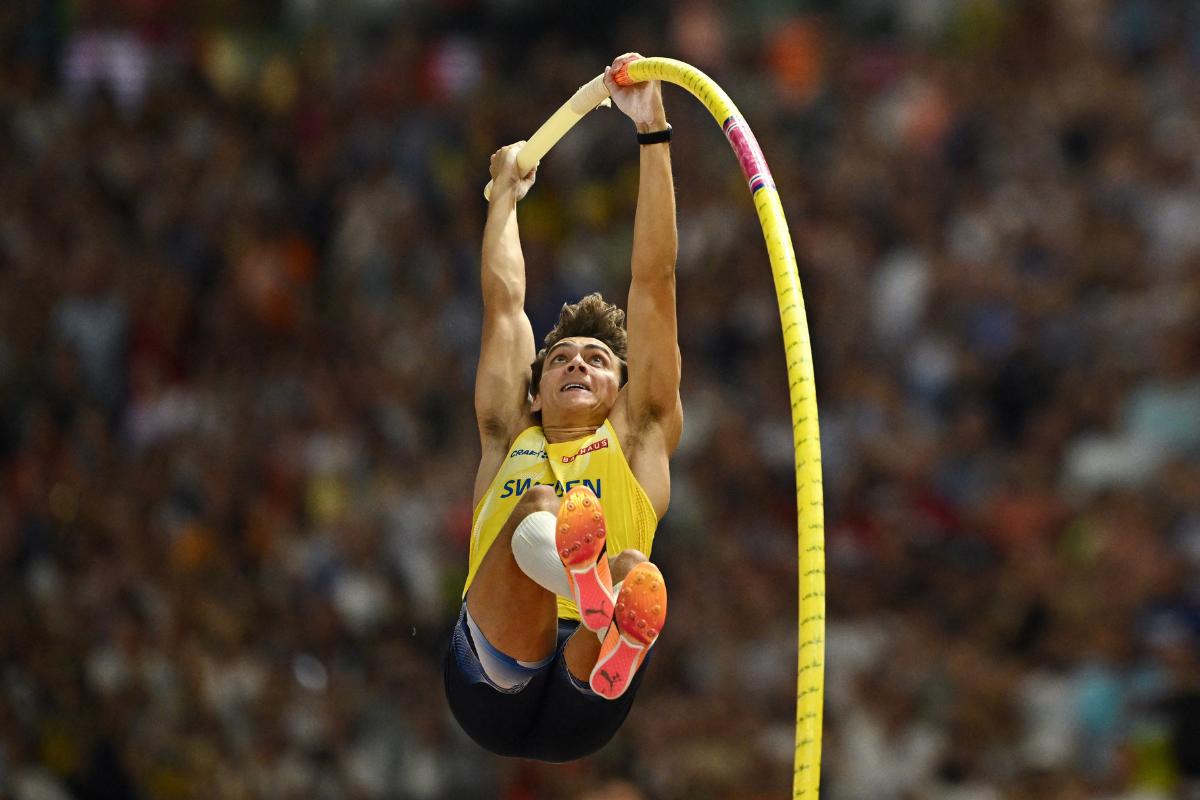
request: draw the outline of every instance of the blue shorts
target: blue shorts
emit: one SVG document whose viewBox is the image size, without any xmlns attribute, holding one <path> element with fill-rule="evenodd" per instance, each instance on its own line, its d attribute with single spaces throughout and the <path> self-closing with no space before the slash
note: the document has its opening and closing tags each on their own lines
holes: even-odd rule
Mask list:
<svg viewBox="0 0 1200 800">
<path fill-rule="evenodd" d="M 605 700 L 569 674 L 563 652 L 566 641 L 579 625 L 577 621 L 559 619 L 556 648 L 550 662 L 532 672 L 530 681 L 522 688 L 509 692 L 496 688 L 484 674 L 466 623 L 464 605 L 453 631 L 444 666 L 444 685 L 450 709 L 463 730 L 479 745 L 497 755 L 560 763 L 575 760 L 596 752 L 611 740 L 629 713 L 650 657 L 649 653 L 626 693 L 614 701 Z"/>
</svg>

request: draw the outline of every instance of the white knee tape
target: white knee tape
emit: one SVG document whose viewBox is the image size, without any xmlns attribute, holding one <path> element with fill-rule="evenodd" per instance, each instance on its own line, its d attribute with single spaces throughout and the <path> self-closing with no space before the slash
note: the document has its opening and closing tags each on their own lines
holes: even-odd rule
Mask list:
<svg viewBox="0 0 1200 800">
<path fill-rule="evenodd" d="M 517 564 L 528 577 L 549 591 L 570 599 L 572 594 L 565 570 L 556 550 L 555 528 L 557 523 L 556 515 L 547 511 L 537 511 L 528 515 L 517 525 L 512 538 L 512 551 Z"/>
</svg>

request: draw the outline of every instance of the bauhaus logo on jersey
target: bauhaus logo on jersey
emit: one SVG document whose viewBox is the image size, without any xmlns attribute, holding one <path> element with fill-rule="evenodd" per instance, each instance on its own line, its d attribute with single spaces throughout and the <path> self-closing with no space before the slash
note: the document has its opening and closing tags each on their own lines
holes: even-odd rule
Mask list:
<svg viewBox="0 0 1200 800">
<path fill-rule="evenodd" d="M 546 483 L 534 483 L 532 477 L 524 479 L 511 479 L 504 482 L 499 498 L 502 499 L 515 496 L 519 497 L 534 485 L 540 485 L 553 486 L 557 496 L 561 497 L 572 488 L 581 484 L 589 488 L 598 498 L 602 497 L 601 479 L 591 479 L 587 478 L 576 480 L 570 480 L 565 483 L 557 480 L 554 484 Z"/>
<path fill-rule="evenodd" d="M 588 453 L 609 447 L 609 440 L 606 438 L 585 446 L 579 450 L 576 454 L 569 456 L 563 456 L 561 460 L 564 464 L 570 463 L 580 456 Z"/>
</svg>

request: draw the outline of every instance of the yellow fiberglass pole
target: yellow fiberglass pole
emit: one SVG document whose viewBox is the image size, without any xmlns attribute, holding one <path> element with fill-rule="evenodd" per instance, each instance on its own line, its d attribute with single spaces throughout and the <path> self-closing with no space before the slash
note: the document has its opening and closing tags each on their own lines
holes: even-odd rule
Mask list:
<svg viewBox="0 0 1200 800">
<path fill-rule="evenodd" d="M 820 443 L 810 339 L 794 251 L 779 195 L 761 150 L 751 130 L 732 101 L 712 79 L 691 65 L 672 59 L 654 57 L 631 62 L 613 78 L 620 85 L 657 79 L 681 86 L 703 103 L 722 129 L 735 154 L 748 183 L 766 243 L 776 291 L 787 360 L 795 455 L 798 516 L 799 612 L 796 729 L 793 784 L 793 798 L 816 800 L 819 790 L 824 672 L 825 604 L 824 523 Z"/>
</svg>

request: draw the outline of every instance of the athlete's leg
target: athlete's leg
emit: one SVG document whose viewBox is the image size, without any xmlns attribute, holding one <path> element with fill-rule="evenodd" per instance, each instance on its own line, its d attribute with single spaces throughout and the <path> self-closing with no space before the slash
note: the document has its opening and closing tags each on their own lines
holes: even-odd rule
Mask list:
<svg viewBox="0 0 1200 800">
<path fill-rule="evenodd" d="M 590 631 L 581 625 L 569 638 L 564 648 L 564 656 L 569 673 L 583 684 L 587 682 L 600 651 L 601 643 L 595 632 Z M 648 560 L 644 554 L 634 549 L 627 549 L 609 559 L 614 586 L 622 581 L 633 567 Z"/>
<path fill-rule="evenodd" d="M 598 650 L 603 652 L 595 632 L 578 625 L 571 632 L 571 626 L 564 622 L 561 635 L 568 638 L 562 643 L 563 655 L 556 659 L 546 685 L 538 719 L 526 738 L 528 757 L 551 762 L 571 761 L 595 753 L 611 740 L 630 712 L 645 671 L 637 668 L 630 671 L 633 679 L 620 680 L 622 691 L 612 696 L 588 687 Z M 650 566 L 642 553 L 630 550 L 607 560 L 615 579 L 636 580 L 640 570 Z"/>
<path fill-rule="evenodd" d="M 535 484 L 524 493 L 487 553 L 468 591 L 467 608 L 476 625 L 492 645 L 507 656 L 522 661 L 538 661 L 550 655 L 555 649 L 557 638 L 557 615 L 555 595 L 533 581 L 521 569 L 514 558 L 511 543 L 514 530 L 525 517 L 537 511 L 557 513 L 560 501 L 551 487 Z"/>
</svg>

